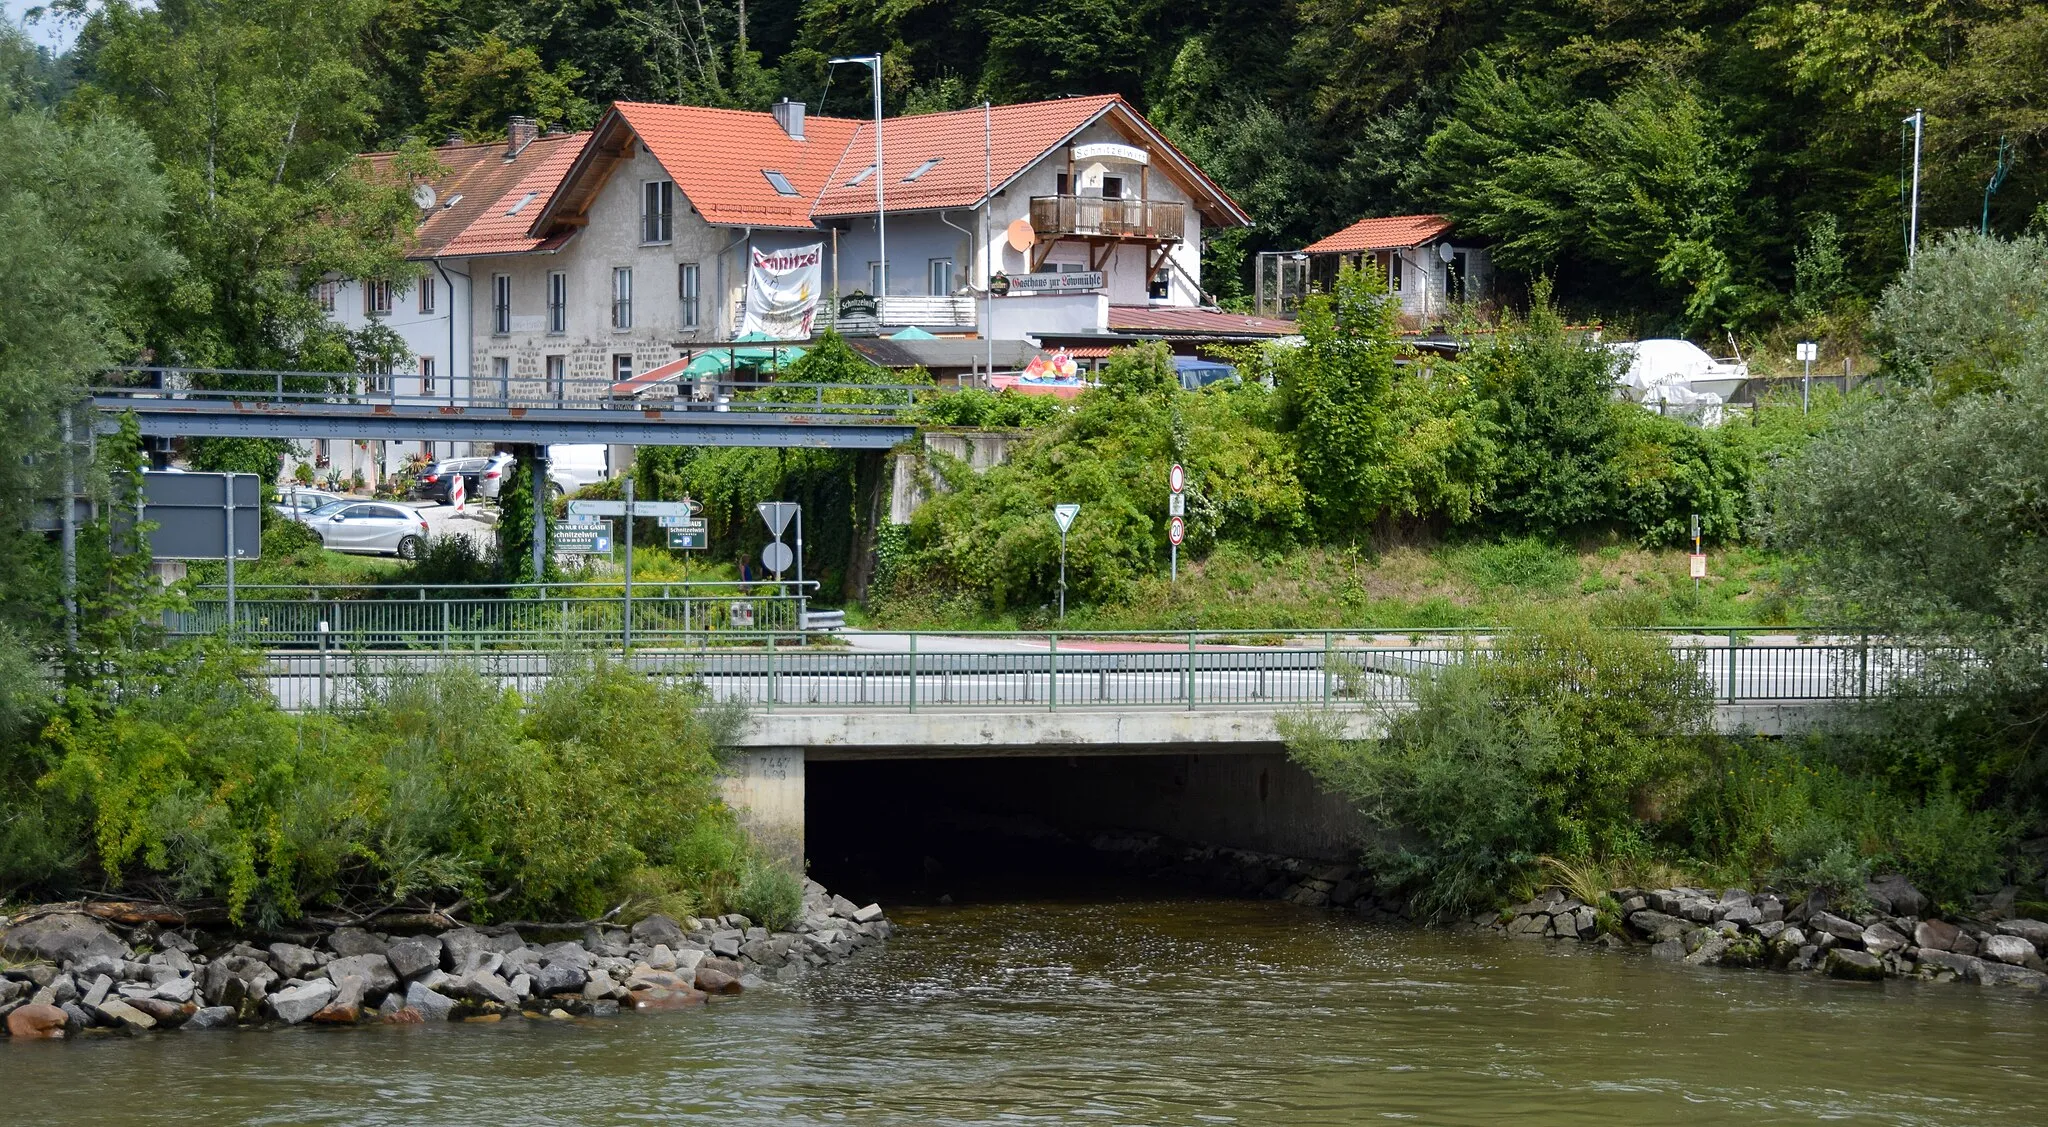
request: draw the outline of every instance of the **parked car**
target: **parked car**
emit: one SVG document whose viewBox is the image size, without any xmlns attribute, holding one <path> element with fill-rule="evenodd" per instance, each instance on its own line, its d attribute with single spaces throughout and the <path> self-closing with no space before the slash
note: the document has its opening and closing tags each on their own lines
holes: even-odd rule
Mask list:
<svg viewBox="0 0 2048 1127">
<path fill-rule="evenodd" d="M 305 518 L 307 526 L 320 535 L 326 548 L 342 552 L 395 555 L 402 559 L 417 559 L 426 543 L 429 525 L 417 510 L 389 503 L 348 501 L 343 500 L 316 509 Z"/>
<path fill-rule="evenodd" d="M 610 476 L 609 463 L 609 447 L 603 444 L 566 444 L 549 446 L 549 474 L 551 495 L 566 495 Z"/>
<path fill-rule="evenodd" d="M 481 487 L 483 473 L 491 459 L 479 457 L 445 459 L 431 467 L 420 475 L 414 490 L 415 498 L 446 504 L 452 503 L 452 484 L 454 476 L 459 474 L 463 477 L 465 494 L 469 498 L 480 498 L 484 496 Z"/>
<path fill-rule="evenodd" d="M 474 496 L 493 499 L 499 498 L 503 485 L 512 473 L 516 459 L 508 452 L 499 452 L 485 460 L 485 466 L 480 470 Z"/>
<path fill-rule="evenodd" d="M 286 519 L 302 522 L 315 510 L 345 499 L 335 494 L 307 487 L 290 486 L 281 491 L 279 503 L 272 507 L 275 512 Z"/>
</svg>

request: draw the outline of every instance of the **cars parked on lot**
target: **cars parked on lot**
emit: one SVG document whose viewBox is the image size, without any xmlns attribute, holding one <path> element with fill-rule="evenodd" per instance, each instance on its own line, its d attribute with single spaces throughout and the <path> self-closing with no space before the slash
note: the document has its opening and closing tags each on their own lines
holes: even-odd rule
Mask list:
<svg viewBox="0 0 2048 1127">
<path fill-rule="evenodd" d="M 418 511 L 404 506 L 382 502 L 340 500 L 312 511 L 304 518 L 306 525 L 320 536 L 326 549 L 345 552 L 371 554 L 391 554 L 403 559 L 417 559 L 427 543 L 428 523 Z"/>
<path fill-rule="evenodd" d="M 288 486 L 281 490 L 279 503 L 272 507 L 275 512 L 286 519 L 303 522 L 308 515 L 318 509 L 346 498 L 336 494 L 307 487 Z"/>
<path fill-rule="evenodd" d="M 452 503 L 452 483 L 458 473 L 463 479 L 466 499 L 475 500 L 497 497 L 514 461 L 510 453 L 501 452 L 485 457 L 467 457 L 446 459 L 430 467 L 420 475 L 412 492 L 415 498 L 443 504 Z"/>
</svg>

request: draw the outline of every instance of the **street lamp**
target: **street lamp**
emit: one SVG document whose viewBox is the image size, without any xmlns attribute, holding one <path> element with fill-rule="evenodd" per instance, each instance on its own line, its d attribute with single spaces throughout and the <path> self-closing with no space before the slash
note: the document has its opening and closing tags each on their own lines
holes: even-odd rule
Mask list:
<svg viewBox="0 0 2048 1127">
<path fill-rule="evenodd" d="M 885 203 L 885 178 L 883 162 L 882 109 L 882 57 L 879 53 L 871 56 L 843 57 L 829 59 L 830 64 L 862 64 L 871 68 L 875 130 L 875 163 L 874 176 L 877 210 L 878 257 L 880 264 L 880 275 L 877 295 L 877 312 L 886 318 L 886 312 L 882 307 L 885 302 L 888 277 L 888 267 L 886 250 Z"/>
</svg>

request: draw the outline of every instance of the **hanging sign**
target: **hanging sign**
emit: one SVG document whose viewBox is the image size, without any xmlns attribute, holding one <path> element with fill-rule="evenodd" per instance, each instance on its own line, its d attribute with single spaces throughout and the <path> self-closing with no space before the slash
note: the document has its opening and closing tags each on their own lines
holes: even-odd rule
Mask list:
<svg viewBox="0 0 2048 1127">
<path fill-rule="evenodd" d="M 756 333 L 775 339 L 806 339 L 811 336 L 820 288 L 823 243 L 778 250 L 753 250 L 740 336 Z"/>
</svg>

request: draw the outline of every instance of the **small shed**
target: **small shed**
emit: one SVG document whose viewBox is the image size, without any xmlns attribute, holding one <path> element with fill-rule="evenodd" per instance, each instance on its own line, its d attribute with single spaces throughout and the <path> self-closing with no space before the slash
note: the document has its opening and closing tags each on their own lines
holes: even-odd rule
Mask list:
<svg viewBox="0 0 2048 1127">
<path fill-rule="evenodd" d="M 1457 237 L 1452 220 L 1436 213 L 1364 218 L 1291 254 L 1261 254 L 1258 296 L 1262 313 L 1270 300 L 1275 312 L 1290 311 L 1303 293 L 1330 290 L 1343 266 L 1378 272 L 1411 325 L 1420 326 L 1447 315 L 1456 305 L 1487 301 L 1492 295 L 1493 270 L 1487 248 L 1478 241 Z"/>
</svg>

